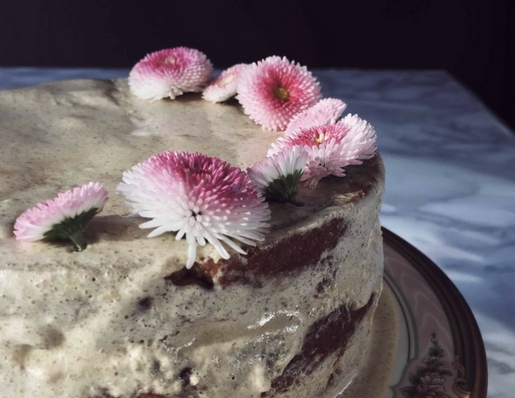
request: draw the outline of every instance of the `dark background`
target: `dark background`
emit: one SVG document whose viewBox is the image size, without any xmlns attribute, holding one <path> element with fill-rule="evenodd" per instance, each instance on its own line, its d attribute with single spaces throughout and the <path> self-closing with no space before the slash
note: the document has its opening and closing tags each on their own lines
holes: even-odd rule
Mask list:
<svg viewBox="0 0 515 398">
<path fill-rule="evenodd" d="M 141 0 L 136 2 L 108 0 L 77 1 L 73 0 L 0 0 L 0 66 L 107 67 L 131 67 L 148 52 L 181 45 L 199 49 L 209 57 L 218 69 L 242 62 L 253 62 L 270 55 L 285 56 L 311 68 L 445 69 L 476 94 L 515 130 L 515 79 L 512 72 L 515 68 L 515 4 L 507 0 L 476 1 L 472 0 L 375 0 L 332 1 L 320 0 L 235 1 Z"/>
</svg>

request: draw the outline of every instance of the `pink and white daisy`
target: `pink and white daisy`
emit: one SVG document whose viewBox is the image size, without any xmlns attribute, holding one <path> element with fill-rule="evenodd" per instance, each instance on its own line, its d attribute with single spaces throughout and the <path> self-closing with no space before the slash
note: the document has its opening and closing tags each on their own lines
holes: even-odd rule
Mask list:
<svg viewBox="0 0 515 398">
<path fill-rule="evenodd" d="M 99 213 L 103 208 L 108 199 L 107 191 L 100 183 L 90 183 L 59 194 L 55 198 L 27 210 L 17 218 L 14 227 L 14 233 L 18 241 L 35 241 L 45 239 L 71 239 L 80 252 L 87 246 L 81 234 L 93 216 Z"/>
<path fill-rule="evenodd" d="M 336 124 L 319 126 L 300 130 L 287 137 L 280 137 L 269 151 L 269 156 L 279 152 L 287 148 L 291 148 L 298 145 L 303 146 L 308 154 L 308 158 L 301 181 L 305 181 L 310 188 L 315 188 L 319 180 L 331 174 L 340 177 L 344 177 L 344 166 L 361 164 L 363 160 L 373 157 L 377 148 L 375 130 L 369 123 L 355 115 L 349 114 Z"/>
<path fill-rule="evenodd" d="M 246 114 L 256 123 L 269 130 L 275 131 L 284 130 L 294 115 L 307 109 L 319 101 L 321 97 L 320 86 L 315 77 L 304 67 L 289 61 L 284 57 L 272 56 L 251 65 L 241 74 L 238 83 L 238 93 L 237 98 Z"/>
<path fill-rule="evenodd" d="M 294 116 L 286 128 L 284 135 L 288 136 L 301 129 L 336 123 L 343 113 L 347 105 L 341 100 L 333 98 L 327 98 L 321 100 L 310 108 Z"/>
<path fill-rule="evenodd" d="M 197 92 L 202 91 L 203 87 L 208 81 L 213 70 L 213 66 L 205 54 L 195 49 L 184 47 L 177 47 L 170 49 L 166 49 L 151 53 L 147 55 L 133 67 L 129 75 L 129 84 L 131 92 L 140 99 L 156 101 L 168 97 L 172 99 L 186 92 Z"/>
<path fill-rule="evenodd" d="M 256 163 L 253 167 L 248 169 L 248 174 L 257 186 L 260 191 L 266 198 L 282 202 L 289 202 L 298 205 L 303 204 L 297 199 L 298 185 L 307 161 L 307 153 L 302 146 L 296 146 L 290 149 L 288 148 L 261 161 Z"/>
<path fill-rule="evenodd" d="M 246 64 L 237 64 L 223 71 L 218 78 L 217 78 L 205 88 L 202 95 L 205 100 L 216 103 L 226 101 L 237 94 L 238 78 L 240 74 L 248 65 Z"/>
<path fill-rule="evenodd" d="M 270 211 L 267 204 L 248 175 L 240 169 L 218 159 L 198 153 L 191 154 L 180 151 L 169 151 L 155 155 L 123 173 L 123 182 L 117 187 L 117 193 L 124 195 L 139 216 L 153 219 L 140 225 L 140 228 L 155 228 L 147 237 L 154 237 L 169 231 L 176 232 L 176 240 L 180 240 L 185 236 L 189 247 L 186 267 L 191 268 L 195 261 L 197 245 L 203 246 L 208 242 L 212 244 L 224 259 L 231 257 L 221 242 L 223 242 L 241 254 L 246 254 L 233 240 L 237 240 L 249 245 L 255 245 L 255 241 L 263 241 L 270 217 Z"/>
</svg>

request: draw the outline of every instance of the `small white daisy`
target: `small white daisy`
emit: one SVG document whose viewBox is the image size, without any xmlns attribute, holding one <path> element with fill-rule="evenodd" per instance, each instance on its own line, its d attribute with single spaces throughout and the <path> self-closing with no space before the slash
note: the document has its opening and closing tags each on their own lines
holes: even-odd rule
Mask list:
<svg viewBox="0 0 515 398">
<path fill-rule="evenodd" d="M 259 189 L 266 198 L 282 202 L 289 202 L 301 206 L 301 202 L 297 200 L 298 187 L 307 159 L 307 153 L 302 146 L 296 146 L 291 148 L 287 148 L 256 163 L 252 168 L 248 169 L 248 173 Z"/>
<path fill-rule="evenodd" d="M 59 194 L 55 198 L 26 211 L 17 218 L 13 229 L 18 241 L 30 241 L 60 239 L 71 239 L 80 252 L 87 246 L 81 234 L 93 216 L 101 211 L 108 199 L 107 190 L 100 184 L 91 182 L 88 184 Z"/>
</svg>

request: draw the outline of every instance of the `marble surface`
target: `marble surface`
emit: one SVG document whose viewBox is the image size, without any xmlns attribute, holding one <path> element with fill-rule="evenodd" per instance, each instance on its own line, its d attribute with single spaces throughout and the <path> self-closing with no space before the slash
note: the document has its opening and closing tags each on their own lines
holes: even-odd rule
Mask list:
<svg viewBox="0 0 515 398">
<path fill-rule="evenodd" d="M 515 383 L 515 135 L 505 126 L 472 94 L 444 71 L 373 71 L 351 70 L 314 70 L 321 82 L 324 96 L 341 98 L 348 103 L 348 112 L 359 114 L 374 125 L 378 133 L 379 147 L 387 168 L 387 181 L 381 220 L 383 225 L 419 249 L 441 267 L 465 297 L 478 321 L 487 351 L 489 379 L 489 398 L 513 398 Z M 81 78 L 106 78 L 127 77 L 128 70 L 110 69 L 76 69 L 0 68 L 0 89 L 20 87 L 48 81 Z"/>
</svg>

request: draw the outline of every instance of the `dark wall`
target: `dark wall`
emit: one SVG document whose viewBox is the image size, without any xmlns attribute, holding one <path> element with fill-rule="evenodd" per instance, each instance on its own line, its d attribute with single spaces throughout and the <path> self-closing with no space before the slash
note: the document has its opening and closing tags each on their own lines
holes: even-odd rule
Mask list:
<svg viewBox="0 0 515 398">
<path fill-rule="evenodd" d="M 324 67 L 445 69 L 474 91 L 506 121 L 515 128 L 515 80 L 510 73 L 514 70 L 515 30 L 511 24 L 515 16 L 515 6 L 508 0 L 477 1 L 473 0 L 376 0 L 328 1 L 324 0 L 228 1 L 141 0 L 136 2 L 108 0 L 0 0 L 0 66 L 63 66 L 130 67 L 148 52 L 180 45 L 193 47 L 205 52 L 218 69 L 237 63 L 256 61 L 269 55 L 284 55 L 310 67 Z"/>
</svg>

